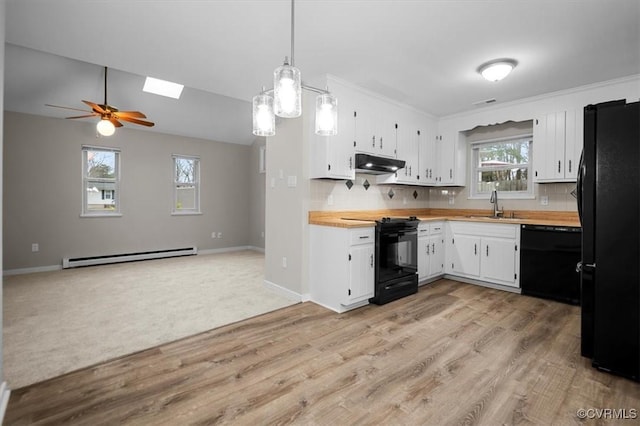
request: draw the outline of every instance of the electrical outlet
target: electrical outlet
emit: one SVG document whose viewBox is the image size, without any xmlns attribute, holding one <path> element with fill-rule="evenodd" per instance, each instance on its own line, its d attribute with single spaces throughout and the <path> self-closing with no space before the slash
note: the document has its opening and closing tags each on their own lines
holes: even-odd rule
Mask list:
<svg viewBox="0 0 640 426">
<path fill-rule="evenodd" d="M 403 205 L 406 205 L 408 201 L 406 196 L 404 197 L 403 198 Z"/>
<path fill-rule="evenodd" d="M 455 203 L 455 199 L 453 195 L 450 195 L 448 199 L 448 204 L 450 205 L 454 205 Z"/>
<path fill-rule="evenodd" d="M 37 243 L 33 243 L 32 246 L 32 252 L 39 252 L 39 244 Z"/>
<path fill-rule="evenodd" d="M 333 195 L 329 195 L 327 199 L 327 204 L 330 206 L 334 204 L 334 200 Z"/>
<path fill-rule="evenodd" d="M 287 259 L 286 257 L 282 257 L 282 266 L 283 268 L 287 268 Z"/>
<path fill-rule="evenodd" d="M 547 195 L 544 195 L 540 197 L 540 204 L 544 206 L 547 206 L 549 203 L 549 199 Z"/>
<path fill-rule="evenodd" d="M 219 239 L 223 238 L 223 236 L 222 232 L 218 232 L 217 234 L 217 238 Z"/>
</svg>

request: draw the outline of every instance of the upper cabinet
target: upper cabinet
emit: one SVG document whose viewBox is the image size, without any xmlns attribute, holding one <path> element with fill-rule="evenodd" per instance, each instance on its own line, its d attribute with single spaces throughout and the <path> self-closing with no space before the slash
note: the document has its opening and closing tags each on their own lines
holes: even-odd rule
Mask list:
<svg viewBox="0 0 640 426">
<path fill-rule="evenodd" d="M 308 127 L 307 132 L 310 142 L 310 178 L 355 179 L 354 154 L 355 132 L 355 124 L 353 100 L 345 86 L 335 83 L 331 87 L 332 92 L 338 99 L 338 134 L 334 136 L 317 136 L 311 119 Z M 315 106 L 315 94 L 306 96 L 306 104 Z"/>
<path fill-rule="evenodd" d="M 569 109 L 567 110 L 543 114 L 534 120 L 533 133 L 533 155 L 534 181 L 539 183 L 552 182 L 575 182 L 582 145 L 583 137 L 583 115 L 581 110 Z"/>
<path fill-rule="evenodd" d="M 354 106 L 355 132 L 355 151 L 380 156 L 394 158 L 396 157 L 396 134 L 397 114 L 394 107 L 365 93 L 352 92 Z"/>
<path fill-rule="evenodd" d="M 441 186 L 464 186 L 466 175 L 466 161 L 467 149 L 465 140 L 460 135 L 460 131 L 452 124 L 456 123 L 449 123 L 450 125 L 440 128 L 438 134 L 435 138 L 435 148 L 437 164 L 434 174 L 436 178 L 435 184 Z"/>
</svg>

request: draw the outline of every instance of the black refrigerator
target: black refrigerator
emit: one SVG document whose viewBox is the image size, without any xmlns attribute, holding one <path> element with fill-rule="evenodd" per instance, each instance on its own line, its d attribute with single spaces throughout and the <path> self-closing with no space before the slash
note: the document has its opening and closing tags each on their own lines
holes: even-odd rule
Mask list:
<svg viewBox="0 0 640 426">
<path fill-rule="evenodd" d="M 619 100 L 584 107 L 584 144 L 580 167 L 578 172 L 577 193 L 578 209 L 582 226 L 582 260 L 578 265 L 581 278 L 581 355 L 592 359 L 593 367 L 638 381 L 640 376 L 640 200 L 640 117 L 639 102 L 629 103 Z"/>
</svg>

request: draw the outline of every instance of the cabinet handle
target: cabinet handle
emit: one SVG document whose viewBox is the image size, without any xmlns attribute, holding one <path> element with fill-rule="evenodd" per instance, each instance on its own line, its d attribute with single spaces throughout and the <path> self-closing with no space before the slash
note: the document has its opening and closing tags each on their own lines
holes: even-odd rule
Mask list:
<svg viewBox="0 0 640 426">
<path fill-rule="evenodd" d="M 450 167 L 450 179 L 452 179 L 452 170 Z"/>
<path fill-rule="evenodd" d="M 372 138 L 372 147 L 376 148 L 375 147 L 375 134 Z"/>
<path fill-rule="evenodd" d="M 435 243 L 432 243 L 432 253 L 435 254 Z"/>
<path fill-rule="evenodd" d="M 561 171 L 561 161 L 558 161 L 558 173 L 562 172 Z"/>
<path fill-rule="evenodd" d="M 380 149 L 384 148 L 383 147 L 383 137 L 378 138 L 380 139 Z"/>
<path fill-rule="evenodd" d="M 369 239 L 369 236 L 359 236 L 359 239 Z"/>
<path fill-rule="evenodd" d="M 353 160 L 352 157 L 349 157 L 349 169 L 352 170 L 352 164 Z"/>
<path fill-rule="evenodd" d="M 372 253 L 370 256 L 370 265 L 373 269 L 374 263 L 374 257 Z"/>
<path fill-rule="evenodd" d="M 412 176 L 412 166 L 409 166 L 409 176 Z"/>
<path fill-rule="evenodd" d="M 432 169 L 430 169 L 430 173 L 429 174 L 430 176 L 428 177 L 432 178 Z"/>
<path fill-rule="evenodd" d="M 477 255 L 477 244 L 474 244 L 474 255 Z"/>
<path fill-rule="evenodd" d="M 426 246 L 427 251 L 426 252 L 427 255 L 431 254 L 430 253 L 430 248 L 428 244 Z"/>
<path fill-rule="evenodd" d="M 569 170 L 568 170 L 570 174 L 572 171 L 572 160 L 569 160 L 568 167 Z"/>
<path fill-rule="evenodd" d="M 489 254 L 489 247 L 487 244 L 486 249 L 486 255 L 488 258 Z"/>
</svg>

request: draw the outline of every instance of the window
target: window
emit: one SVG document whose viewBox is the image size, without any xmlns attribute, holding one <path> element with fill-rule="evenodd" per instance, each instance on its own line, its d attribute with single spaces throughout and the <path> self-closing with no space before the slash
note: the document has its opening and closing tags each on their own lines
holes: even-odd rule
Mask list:
<svg viewBox="0 0 640 426">
<path fill-rule="evenodd" d="M 530 164 L 532 148 L 532 139 L 530 135 L 478 142 L 472 144 L 471 198 L 488 198 L 493 190 L 497 190 L 502 198 L 534 198 L 532 178 L 530 171 Z"/>
<path fill-rule="evenodd" d="M 199 158 L 173 155 L 174 196 L 173 214 L 200 214 L 200 197 Z"/>
<path fill-rule="evenodd" d="M 119 167 L 120 154 L 119 150 L 110 148 L 101 148 L 84 146 L 82 149 L 83 163 L 83 210 L 82 214 L 86 216 L 120 216 L 119 193 L 119 184 L 120 178 Z"/>
</svg>

